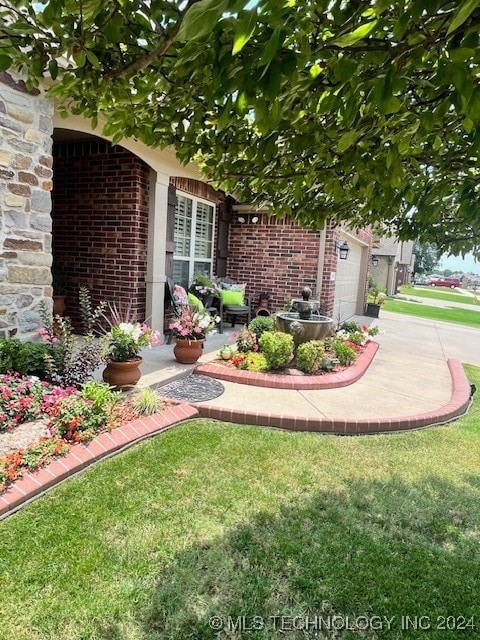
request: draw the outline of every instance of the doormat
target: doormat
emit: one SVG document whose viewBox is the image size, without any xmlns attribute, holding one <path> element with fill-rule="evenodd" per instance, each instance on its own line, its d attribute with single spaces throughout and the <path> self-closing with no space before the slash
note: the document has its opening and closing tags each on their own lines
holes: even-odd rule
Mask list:
<svg viewBox="0 0 480 640">
<path fill-rule="evenodd" d="M 224 386 L 216 380 L 207 376 L 196 374 L 192 374 L 184 378 L 181 378 L 165 385 L 155 387 L 159 394 L 165 397 L 186 402 L 200 402 L 210 400 L 219 396 L 224 392 Z"/>
</svg>

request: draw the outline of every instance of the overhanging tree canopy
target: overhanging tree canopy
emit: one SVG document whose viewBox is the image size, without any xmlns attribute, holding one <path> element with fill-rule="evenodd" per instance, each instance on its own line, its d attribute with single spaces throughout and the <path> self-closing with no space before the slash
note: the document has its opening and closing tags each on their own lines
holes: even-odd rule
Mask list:
<svg viewBox="0 0 480 640">
<path fill-rule="evenodd" d="M 105 132 L 118 142 L 123 136 L 133 136 L 152 146 L 174 144 L 181 160 L 197 159 L 208 176 L 249 203 L 271 203 L 274 215 L 291 215 L 298 222 L 319 227 L 328 219 L 349 221 L 352 226 L 385 225 L 402 239 L 415 238 L 422 242 L 435 242 L 440 252 L 464 253 L 480 249 L 480 188 L 479 184 L 480 108 L 480 0 L 373 0 L 369 2 L 338 0 L 261 0 L 253 7 L 245 0 L 54 0 L 41 4 L 15 0 L 0 6 L 0 69 L 17 68 L 33 86 L 49 75 L 54 81 L 49 93 L 63 101 L 64 108 L 91 118 L 95 124 L 100 115 L 107 120 Z"/>
</svg>

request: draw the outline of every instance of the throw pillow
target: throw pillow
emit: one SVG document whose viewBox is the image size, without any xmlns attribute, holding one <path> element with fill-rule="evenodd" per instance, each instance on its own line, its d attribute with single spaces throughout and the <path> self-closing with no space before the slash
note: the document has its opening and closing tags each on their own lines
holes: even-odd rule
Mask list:
<svg viewBox="0 0 480 640">
<path fill-rule="evenodd" d="M 191 293 L 188 293 L 188 304 L 193 307 L 194 307 L 199 311 L 203 312 L 204 310 L 204 305 L 203 303 L 198 297 Z"/>
<path fill-rule="evenodd" d="M 180 285 L 175 285 L 173 291 L 173 301 L 176 307 L 184 308 L 188 307 L 188 299 L 186 290 Z"/>
<path fill-rule="evenodd" d="M 244 299 L 243 290 L 239 291 L 229 290 L 221 290 L 220 293 L 222 301 L 224 305 L 237 306 L 244 306 Z"/>
</svg>

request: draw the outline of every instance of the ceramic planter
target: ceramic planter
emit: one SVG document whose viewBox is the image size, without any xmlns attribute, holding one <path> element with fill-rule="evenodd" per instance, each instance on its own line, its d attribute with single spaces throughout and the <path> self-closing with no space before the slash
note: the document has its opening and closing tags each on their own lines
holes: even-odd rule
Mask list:
<svg viewBox="0 0 480 640">
<path fill-rule="evenodd" d="M 192 340 L 175 338 L 174 354 L 177 361 L 183 364 L 195 364 L 202 354 L 204 339 L 198 340 Z"/>
<path fill-rule="evenodd" d="M 136 358 L 123 362 L 109 361 L 103 373 L 103 380 L 117 389 L 124 389 L 133 386 L 137 383 L 141 376 L 140 366 L 143 360 L 140 356 Z"/>
</svg>

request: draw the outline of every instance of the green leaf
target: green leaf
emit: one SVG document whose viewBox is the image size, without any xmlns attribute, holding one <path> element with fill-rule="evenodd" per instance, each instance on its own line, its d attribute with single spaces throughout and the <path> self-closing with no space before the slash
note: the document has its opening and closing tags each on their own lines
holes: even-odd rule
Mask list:
<svg viewBox="0 0 480 640">
<path fill-rule="evenodd" d="M 436 151 L 440 149 L 442 145 L 442 140 L 440 136 L 438 135 L 436 135 L 432 146 L 433 150 Z"/>
<path fill-rule="evenodd" d="M 468 105 L 467 111 L 467 115 L 471 121 L 476 122 L 480 121 L 480 88 L 476 87 L 473 91 L 470 99 Z"/>
<path fill-rule="evenodd" d="M 342 153 L 344 152 L 357 142 L 358 138 L 360 137 L 360 133 L 355 130 L 353 130 L 344 134 L 340 139 L 338 143 L 336 148 L 338 153 Z"/>
<path fill-rule="evenodd" d="M 58 73 L 58 65 L 56 60 L 52 59 L 51 61 L 50 59 L 48 66 L 50 75 L 53 80 L 57 79 Z"/>
<path fill-rule="evenodd" d="M 11 65 L 12 61 L 10 57 L 6 55 L 2 54 L 0 54 L 0 72 L 2 72 L 8 69 Z"/>
<path fill-rule="evenodd" d="M 189 8 L 183 19 L 177 34 L 177 40 L 182 41 L 193 41 L 202 38 L 210 33 L 222 14 L 226 9 L 228 4 L 228 0 L 202 0 Z"/>
<path fill-rule="evenodd" d="M 334 75 L 336 79 L 342 82 L 348 81 L 356 71 L 358 65 L 356 61 L 351 58 L 345 57 L 342 55 L 338 60 L 334 67 Z"/>
<path fill-rule="evenodd" d="M 238 22 L 234 38 L 232 53 L 233 56 L 239 53 L 250 39 L 255 30 L 257 19 L 256 9 L 245 14 Z"/>
<path fill-rule="evenodd" d="M 450 23 L 447 33 L 449 35 L 465 22 L 471 14 L 480 4 L 480 0 L 465 0 L 460 6 L 457 10 Z"/>
<path fill-rule="evenodd" d="M 276 55 L 278 51 L 281 47 L 283 43 L 286 34 L 283 28 L 277 27 L 273 32 L 271 37 L 265 46 L 261 57 L 259 61 L 259 66 L 268 65 Z"/>
<path fill-rule="evenodd" d="M 367 37 L 375 28 L 379 20 L 373 20 L 362 25 L 353 31 L 338 38 L 332 41 L 334 42 L 332 43 L 340 47 L 347 47 Z"/>
</svg>

